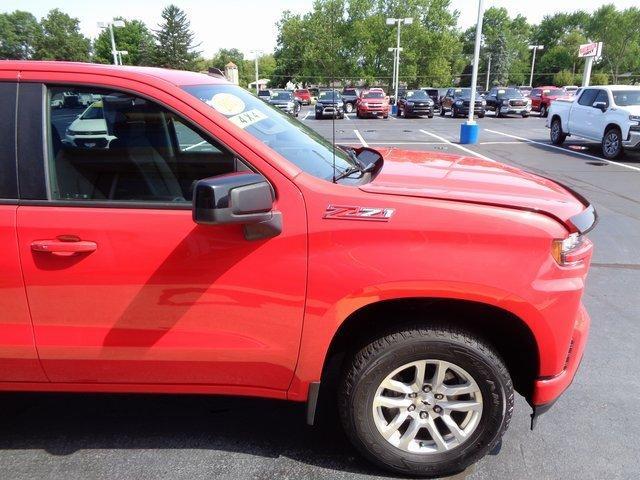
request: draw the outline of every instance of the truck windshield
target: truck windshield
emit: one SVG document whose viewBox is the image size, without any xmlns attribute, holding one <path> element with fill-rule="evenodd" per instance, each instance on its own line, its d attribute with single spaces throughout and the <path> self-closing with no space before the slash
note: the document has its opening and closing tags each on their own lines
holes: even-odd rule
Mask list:
<svg viewBox="0 0 640 480">
<path fill-rule="evenodd" d="M 425 91 L 421 90 L 418 90 L 414 91 L 407 91 L 406 98 L 408 99 L 421 100 L 425 100 L 429 98 L 429 97 Z"/>
<path fill-rule="evenodd" d="M 256 138 L 304 171 L 316 177 L 331 181 L 334 177 L 333 164 L 335 155 L 336 176 L 345 171 L 356 167 L 356 163 L 346 151 L 336 147 L 317 133 L 285 113 L 260 100 L 245 90 L 235 85 L 217 84 L 213 85 L 191 85 L 181 87 L 187 92 L 213 108 L 237 126 Z"/>
<path fill-rule="evenodd" d="M 318 100 L 322 101 L 341 100 L 341 96 L 339 92 L 325 91 L 321 92 L 318 98 Z"/>
<path fill-rule="evenodd" d="M 613 96 L 615 104 L 619 106 L 623 106 L 640 105 L 640 90 L 622 90 L 618 91 L 612 91 Z"/>
<path fill-rule="evenodd" d="M 271 94 L 271 99 L 276 100 L 292 100 L 293 98 L 293 94 L 292 92 L 284 91 L 273 91 Z"/>
<path fill-rule="evenodd" d="M 368 92 L 364 94 L 363 93 L 363 98 L 384 98 L 384 94 L 383 93 L 378 91 L 373 91 L 375 92 Z"/>
</svg>

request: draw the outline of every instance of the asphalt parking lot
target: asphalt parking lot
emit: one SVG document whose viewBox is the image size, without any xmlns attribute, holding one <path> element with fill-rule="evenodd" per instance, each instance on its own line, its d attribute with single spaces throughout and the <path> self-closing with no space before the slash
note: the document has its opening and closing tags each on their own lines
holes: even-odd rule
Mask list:
<svg viewBox="0 0 640 480">
<path fill-rule="evenodd" d="M 596 248 L 585 300 L 593 320 L 590 340 L 581 368 L 571 388 L 539 422 L 535 431 L 529 432 L 529 408 L 520 397 L 501 451 L 484 459 L 458 478 L 482 479 L 636 479 L 640 446 L 640 409 L 636 408 L 640 394 L 640 264 L 640 153 L 632 153 L 616 163 L 603 160 L 597 145 L 570 138 L 562 149 L 550 146 L 543 118 L 494 118 L 490 116 L 478 121 L 481 128 L 480 144 L 463 147 L 456 144 L 462 118 L 360 120 L 351 115 L 347 119 L 334 121 L 336 142 L 354 145 L 387 146 L 418 150 L 474 155 L 510 164 L 563 182 L 588 198 L 596 206 L 601 220 L 591 236 Z M 3 394 L 0 399 L 3 415 L 0 448 L 1 477 L 9 479 L 53 478 L 78 479 L 225 478 L 358 479 L 388 477 L 360 458 L 334 424 L 308 428 L 304 421 L 304 406 L 275 401 L 190 396 Z M 332 120 L 315 120 L 309 107 L 302 109 L 299 119 L 328 138 L 332 138 Z"/>
</svg>

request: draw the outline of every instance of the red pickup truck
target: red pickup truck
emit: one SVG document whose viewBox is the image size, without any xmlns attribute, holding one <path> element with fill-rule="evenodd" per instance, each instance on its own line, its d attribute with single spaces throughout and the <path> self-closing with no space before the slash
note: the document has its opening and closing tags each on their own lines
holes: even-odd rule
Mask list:
<svg viewBox="0 0 640 480">
<path fill-rule="evenodd" d="M 508 426 L 514 407 L 514 389 L 524 396 L 539 416 L 568 388 L 581 361 L 590 322 L 581 300 L 593 247 L 586 235 L 597 219 L 593 207 L 578 194 L 550 180 L 499 163 L 442 153 L 335 146 L 283 113 L 222 78 L 173 70 L 56 62 L 0 61 L 0 100 L 5 112 L 0 118 L 0 310 L 0 391 L 150 392 L 246 395 L 307 402 L 307 422 L 313 423 L 318 405 L 335 401 L 345 430 L 355 445 L 370 461 L 401 474 L 442 475 L 461 470 L 494 449 Z M 90 97 L 100 104 L 99 114 L 68 142 L 65 137 L 83 107 L 52 103 L 61 94 Z"/>
<path fill-rule="evenodd" d="M 310 105 L 311 103 L 311 94 L 309 90 L 307 89 L 296 89 L 294 92 L 294 96 L 296 100 L 297 100 L 303 105 Z"/>
<path fill-rule="evenodd" d="M 531 104 L 531 110 L 539 112 L 541 117 L 546 117 L 550 106 L 553 100 L 562 97 L 567 96 L 567 93 L 561 88 L 553 86 L 545 86 L 533 88 L 530 94 Z"/>
</svg>

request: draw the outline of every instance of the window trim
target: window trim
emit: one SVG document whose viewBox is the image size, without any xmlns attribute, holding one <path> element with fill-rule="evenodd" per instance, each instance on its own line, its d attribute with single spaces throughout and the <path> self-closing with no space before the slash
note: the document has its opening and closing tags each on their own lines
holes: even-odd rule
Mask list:
<svg viewBox="0 0 640 480">
<path fill-rule="evenodd" d="M 50 158 L 49 145 L 50 108 L 48 102 L 50 88 L 60 87 L 85 88 L 92 88 L 115 91 L 132 95 L 151 101 L 172 113 L 182 120 L 184 125 L 195 130 L 202 138 L 219 145 L 224 148 L 253 172 L 261 174 L 269 182 L 277 196 L 277 191 L 270 179 L 261 172 L 234 149 L 215 137 L 208 131 L 188 118 L 183 114 L 165 103 L 145 93 L 131 89 L 91 82 L 59 81 L 50 82 L 42 81 L 28 82 L 24 80 L 23 84 L 39 84 L 42 89 L 42 121 L 41 134 L 43 150 L 43 162 L 41 166 L 44 177 L 45 187 L 47 194 L 47 199 L 24 199 L 20 197 L 17 201 L 18 205 L 91 208 L 147 209 L 152 210 L 192 210 L 192 202 L 186 203 L 140 201 L 68 200 L 51 199 L 50 180 L 48 168 Z M 18 171 L 18 182 L 21 174 Z"/>
</svg>

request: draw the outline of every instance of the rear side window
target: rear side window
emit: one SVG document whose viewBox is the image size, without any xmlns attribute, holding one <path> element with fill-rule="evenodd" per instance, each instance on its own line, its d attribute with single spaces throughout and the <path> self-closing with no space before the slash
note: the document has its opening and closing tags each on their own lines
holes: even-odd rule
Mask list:
<svg viewBox="0 0 640 480">
<path fill-rule="evenodd" d="M 190 203 L 195 180 L 233 172 L 247 168 L 228 150 L 192 127 L 176 114 L 150 100 L 122 92 L 92 88 L 51 87 L 48 91 L 48 177 L 51 200 L 82 201 L 105 201 Z"/>
<path fill-rule="evenodd" d="M 579 98 L 578 103 L 581 105 L 588 106 L 592 106 L 598 93 L 598 90 L 594 89 L 586 89 Z"/>
<path fill-rule="evenodd" d="M 0 82 L 0 106 L 2 110 L 0 117 L 0 199 L 17 199 L 16 154 L 15 123 L 17 84 L 13 82 Z"/>
</svg>

